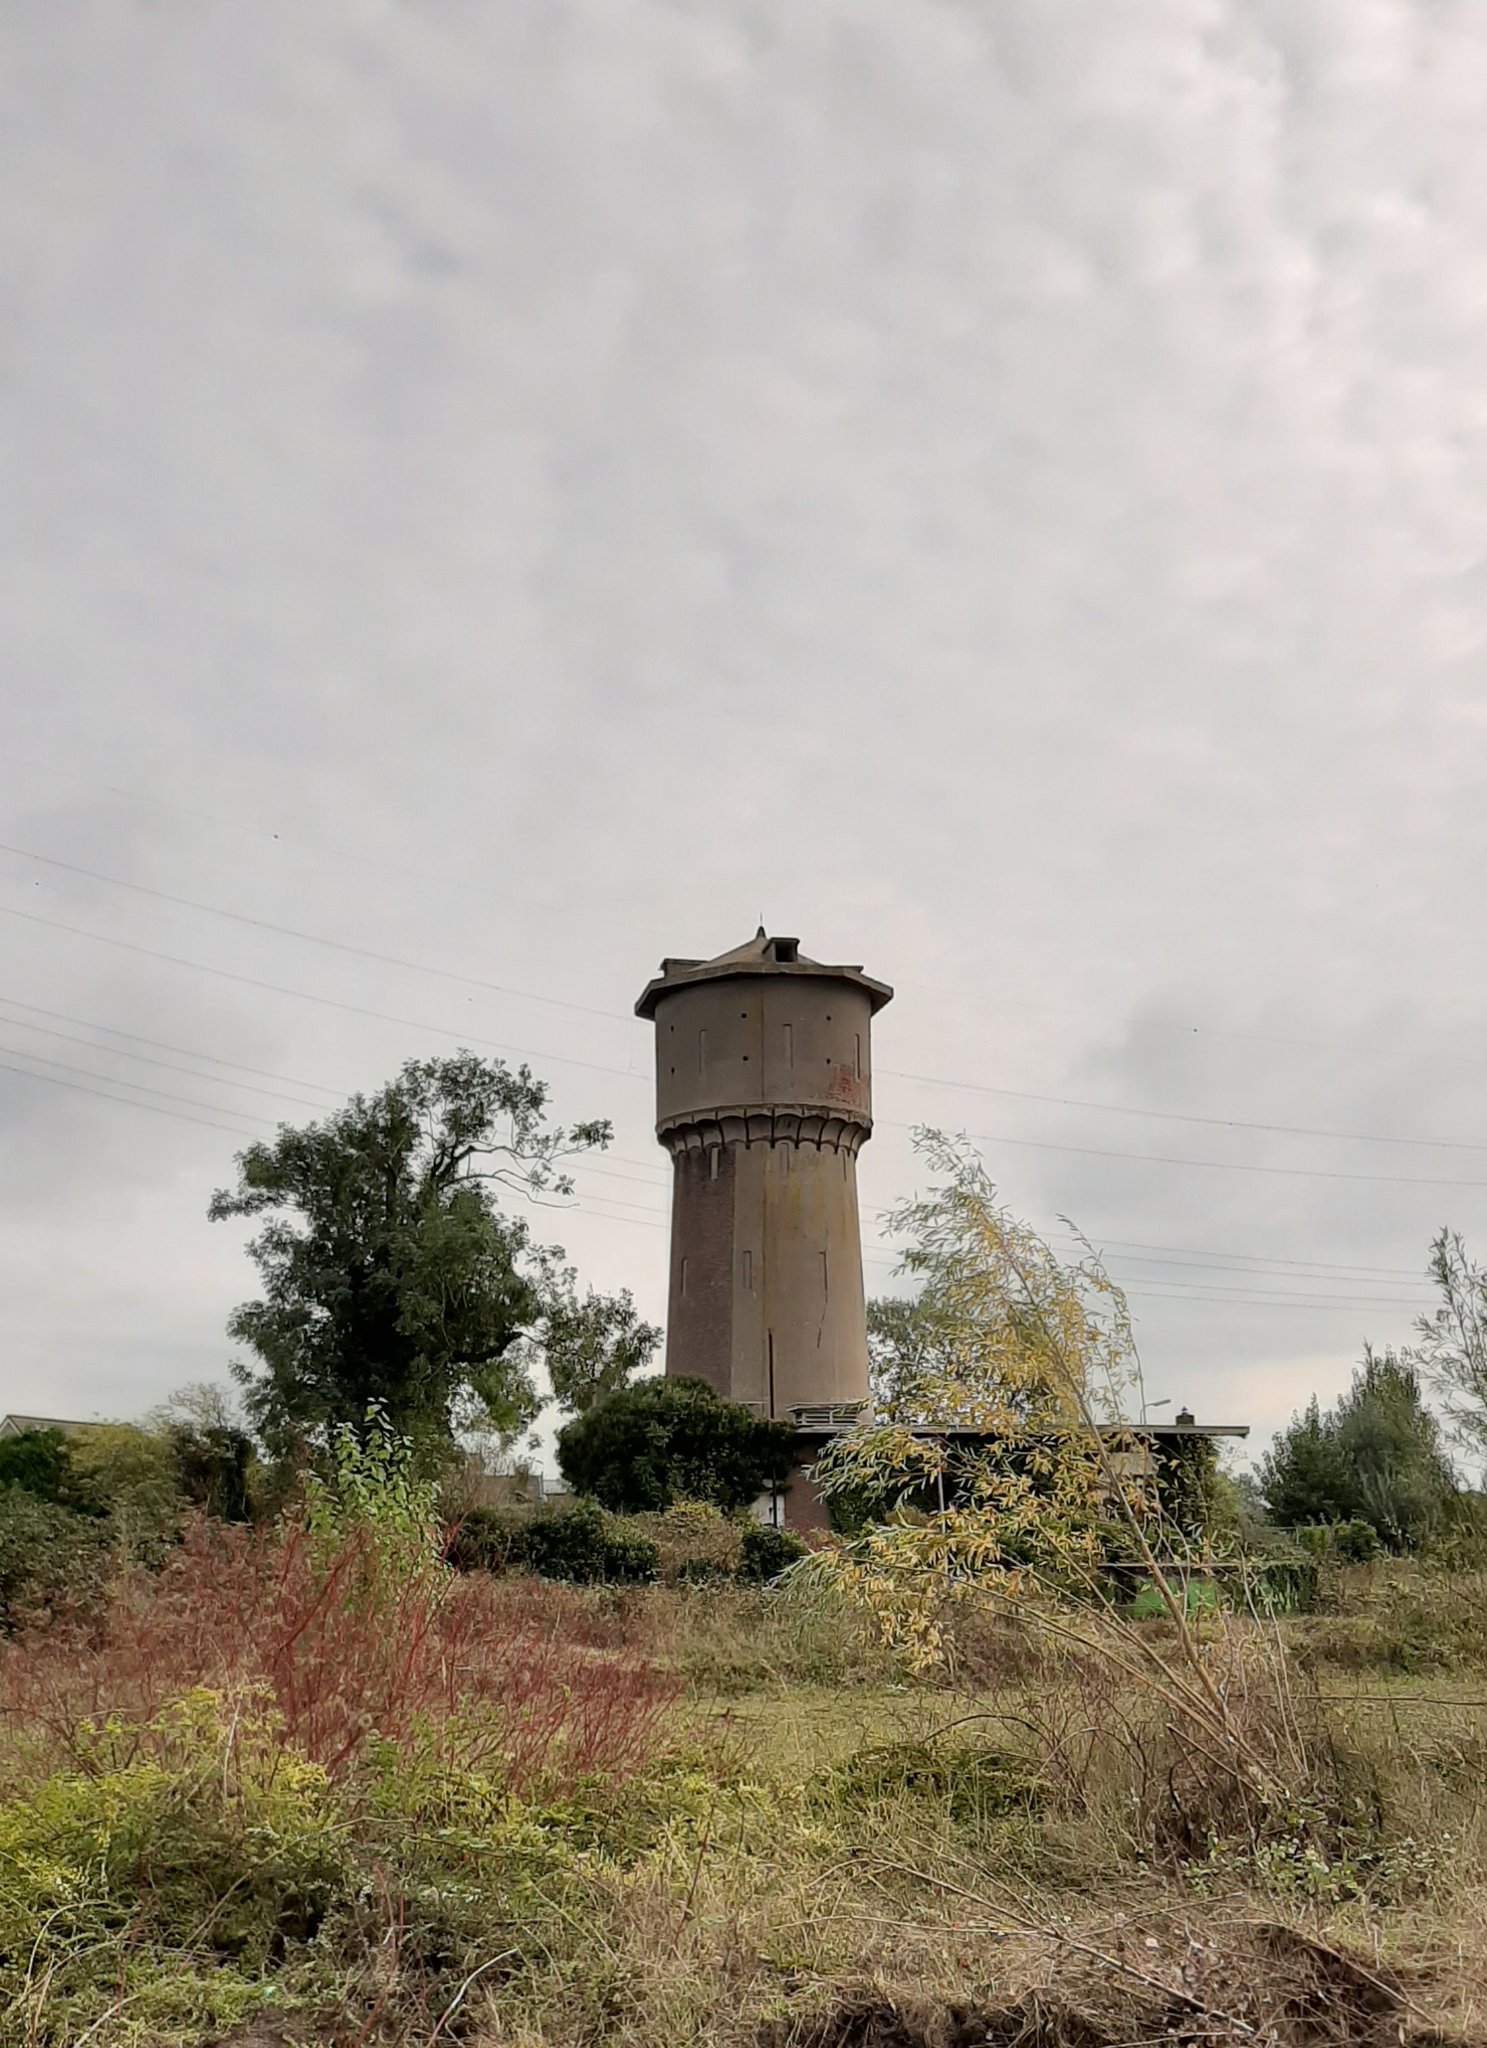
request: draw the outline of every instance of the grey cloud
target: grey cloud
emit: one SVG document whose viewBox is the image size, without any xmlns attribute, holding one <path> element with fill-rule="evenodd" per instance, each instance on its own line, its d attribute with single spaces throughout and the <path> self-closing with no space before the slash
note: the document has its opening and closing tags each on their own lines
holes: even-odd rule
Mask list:
<svg viewBox="0 0 1487 2048">
<path fill-rule="evenodd" d="M 1484 427 L 1487 28 L 1475 6 L 1182 0 L 725 6 L 133 9 L 92 4 L 0 22 L 6 423 L 6 839 L 279 924 L 599 1007 L 599 1019 L 502 998 L 0 860 L 0 903 L 356 1006 L 547 1053 L 562 1111 L 616 1114 L 621 1157 L 562 1230 L 594 1277 L 661 1306 L 664 1182 L 646 1125 L 645 1037 L 626 1009 L 661 951 L 712 950 L 766 918 L 898 983 L 878 1036 L 883 1068 L 1251 1121 L 1468 1138 L 1479 1129 L 1484 978 L 1472 911 L 1483 859 Z M 199 1215 L 235 1141 L 0 1074 L 15 1295 L 14 1399 L 143 1404 L 226 1355 L 220 1322 L 248 1278 Z M 991 1154 L 1009 1200 L 1117 1238 L 1414 1270 L 1443 1214 L 1482 1234 L 1478 1193 L 1152 1165 L 1005 1145 Z M 332 1087 L 368 1086 L 430 1036 L 4 918 L 9 994 Z M 1152 1371 L 1263 1426 L 1409 1320 L 1152 1294 L 1141 1306 Z M 905 1126 L 922 1117 L 1056 1145 L 1429 1175 L 1442 1155 L 1194 1128 L 939 1091 L 884 1075 L 863 1188 L 878 1205 L 913 1183 Z"/>
</svg>

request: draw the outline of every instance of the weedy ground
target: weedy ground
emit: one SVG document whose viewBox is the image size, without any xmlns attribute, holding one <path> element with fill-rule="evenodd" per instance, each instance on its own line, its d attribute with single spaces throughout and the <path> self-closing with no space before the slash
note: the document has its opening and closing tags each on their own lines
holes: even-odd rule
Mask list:
<svg viewBox="0 0 1487 2048">
<path fill-rule="evenodd" d="M 255 1537 L 200 1527 L 163 1572 L 126 1574 L 102 1611 L 50 1617 L 0 1648 L 0 2041 L 36 2048 L 518 2043 L 522 2047 L 973 2048 L 973 2044 L 1384 2043 L 1487 2040 L 1487 1579 L 1377 1566 L 1337 1576 L 1328 1614 L 1279 1625 L 1217 1613 L 1202 1620 L 1202 1658 L 1257 1768 L 1237 1771 L 1131 1663 L 1132 1632 L 1093 1621 L 1076 1643 L 1005 1611 L 961 1610 L 948 1672 L 914 1678 L 894 1665 L 859 1618 L 820 1594 L 719 1584 L 605 1590 L 399 1568 L 356 1543 L 318 1554 L 290 1531 Z M 1173 1649 L 1161 1621 L 1142 1626 L 1157 1656 Z"/>
</svg>

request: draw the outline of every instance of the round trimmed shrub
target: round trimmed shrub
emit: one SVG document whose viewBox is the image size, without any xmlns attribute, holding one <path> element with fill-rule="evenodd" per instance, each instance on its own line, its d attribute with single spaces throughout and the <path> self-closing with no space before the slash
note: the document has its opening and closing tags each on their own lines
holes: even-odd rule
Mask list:
<svg viewBox="0 0 1487 2048">
<path fill-rule="evenodd" d="M 807 1554 L 806 1546 L 796 1534 L 788 1529 L 752 1524 L 742 1534 L 737 1575 L 740 1580 L 766 1582 L 777 1577 L 791 1565 Z"/>
<path fill-rule="evenodd" d="M 626 1527 L 591 1500 L 580 1500 L 567 1509 L 535 1516 L 514 1538 L 509 1563 L 524 1566 L 542 1576 L 577 1583 L 633 1582 L 655 1579 L 660 1561 L 657 1545 L 641 1532 Z"/>
</svg>

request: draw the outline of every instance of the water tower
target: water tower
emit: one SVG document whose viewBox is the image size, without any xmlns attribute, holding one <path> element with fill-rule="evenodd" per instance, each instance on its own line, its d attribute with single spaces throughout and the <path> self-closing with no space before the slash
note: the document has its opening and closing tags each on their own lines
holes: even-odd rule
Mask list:
<svg viewBox="0 0 1487 2048">
<path fill-rule="evenodd" d="M 803 956 L 795 939 L 766 936 L 762 926 L 753 940 L 712 960 L 667 958 L 636 1004 L 637 1014 L 655 1022 L 657 1071 L 657 1136 L 675 1162 L 666 1373 L 705 1379 L 723 1396 L 784 1420 L 799 1410 L 854 1410 L 868 1400 L 867 1354 L 856 1174 L 856 1153 L 871 1131 L 871 1019 L 893 991 L 853 966 L 826 966 Z"/>
</svg>

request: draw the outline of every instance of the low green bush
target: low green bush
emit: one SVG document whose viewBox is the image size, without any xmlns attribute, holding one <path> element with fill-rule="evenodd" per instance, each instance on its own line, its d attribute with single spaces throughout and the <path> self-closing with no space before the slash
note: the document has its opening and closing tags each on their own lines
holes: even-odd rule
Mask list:
<svg viewBox="0 0 1487 2048">
<path fill-rule="evenodd" d="M 736 1577 L 743 1581 L 764 1582 L 775 1579 L 789 1567 L 807 1554 L 806 1545 L 795 1533 L 787 1529 L 751 1524 L 743 1531 Z"/>
<path fill-rule="evenodd" d="M 1030 1812 L 1041 1802 L 1042 1786 L 1035 1767 L 1026 1759 L 996 1747 L 932 1739 L 895 1741 L 864 1748 L 820 1777 L 812 1788 L 816 1802 L 856 1808 L 923 1800 L 942 1807 L 950 1819 L 959 1824 L 979 1824 L 1015 1811 Z"/>
<path fill-rule="evenodd" d="M 1261 1612 L 1273 1615 L 1298 1615 L 1313 1613 L 1318 1605 L 1322 1562 L 1315 1556 L 1278 1557 L 1267 1560 L 1258 1567 L 1253 1580 L 1254 1603 Z"/>
<path fill-rule="evenodd" d="M 265 2003 L 264 1972 L 308 1951 L 333 1905 L 350 1894 L 344 1832 L 325 1773 L 282 1746 L 261 1705 L 203 1691 L 190 1694 L 143 1730 L 104 1725 L 85 1768 L 52 1776 L 0 1806 L 0 1998 L 27 2041 L 60 2045 L 98 2035 L 114 2019 L 109 2041 L 172 2042 L 235 2025 Z"/>
<path fill-rule="evenodd" d="M 789 1424 L 760 1417 L 743 1405 L 724 1401 L 707 1382 L 689 1378 L 646 1378 L 610 1394 L 566 1424 L 557 1437 L 558 1463 L 573 1490 L 595 1497 L 615 1513 L 660 1512 L 680 1502 L 708 1502 L 728 1513 L 744 1510 L 771 1486 L 788 1480 L 794 1435 Z"/>
<path fill-rule="evenodd" d="M 527 1516 L 509 1510 L 481 1508 L 470 1509 L 446 1536 L 444 1555 L 458 1571 L 528 1570 L 544 1578 L 582 1584 L 644 1582 L 657 1578 L 661 1555 L 655 1541 L 624 1518 L 609 1515 L 592 1500 L 579 1500 L 573 1504 Z"/>
<path fill-rule="evenodd" d="M 706 1556 L 683 1559 L 677 1566 L 672 1576 L 676 1583 L 684 1585 L 715 1585 L 725 1583 L 734 1576 L 725 1564 L 716 1559 Z"/>
<path fill-rule="evenodd" d="M 524 1526 L 522 1518 L 506 1509 L 475 1507 L 466 1511 L 447 1533 L 444 1552 L 447 1562 L 460 1571 L 484 1570 L 499 1573 L 518 1563 Z"/>
<path fill-rule="evenodd" d="M 1289 1531 L 1292 1540 L 1312 1557 L 1343 1563 L 1366 1563 L 1379 1556 L 1383 1550 L 1377 1532 L 1371 1523 L 1358 1519 L 1301 1526 Z"/>
<path fill-rule="evenodd" d="M 0 1487 L 17 1487 L 38 1498 L 61 1506 L 76 1507 L 81 1505 L 64 1434 L 58 1429 L 40 1428 L 21 1431 L 0 1441 Z"/>
<path fill-rule="evenodd" d="M 108 1558 L 108 1528 L 103 1522 L 43 1499 L 17 1485 L 0 1486 L 0 1633 L 11 1633 L 26 1620 L 64 1609 L 87 1609 L 101 1596 Z"/>
<path fill-rule="evenodd" d="M 1223 1604 L 1219 1589 L 1210 1581 L 1194 1579 L 1183 1588 L 1180 1584 L 1173 1587 L 1173 1593 L 1188 1617 L 1214 1611 Z M 1157 1587 L 1150 1583 L 1144 1583 L 1137 1590 L 1130 1604 L 1129 1612 L 1132 1619 L 1143 1620 L 1165 1616 L 1168 1612 L 1167 1604 Z"/>
<path fill-rule="evenodd" d="M 543 1513 L 531 1519 L 515 1536 L 510 1561 L 548 1578 L 580 1583 L 604 1583 L 650 1581 L 658 1575 L 659 1553 L 656 1542 L 607 1513 L 594 1501 L 582 1499 L 565 1509 Z"/>
</svg>

